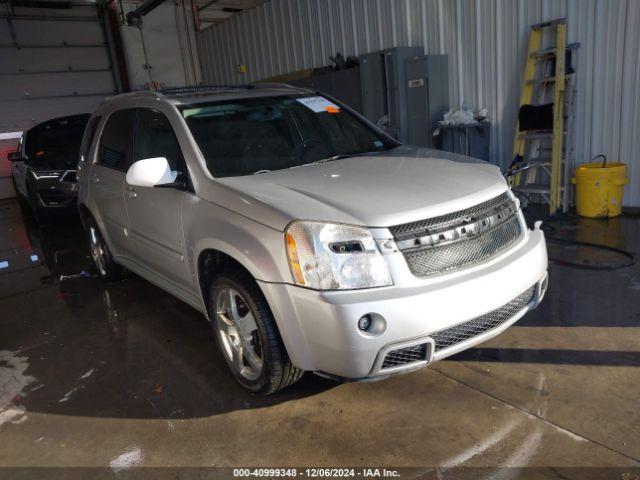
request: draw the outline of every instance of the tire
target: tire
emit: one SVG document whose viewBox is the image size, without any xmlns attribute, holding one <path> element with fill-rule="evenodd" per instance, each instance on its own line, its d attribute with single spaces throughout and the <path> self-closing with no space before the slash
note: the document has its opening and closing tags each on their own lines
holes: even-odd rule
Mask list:
<svg viewBox="0 0 640 480">
<path fill-rule="evenodd" d="M 128 270 L 124 267 L 116 263 L 95 221 L 91 218 L 87 218 L 84 223 L 88 238 L 90 253 L 100 277 L 109 282 L 115 282 L 123 279 L 128 276 Z"/>
<path fill-rule="evenodd" d="M 271 311 L 267 302 L 255 281 L 248 273 L 236 268 L 223 270 L 211 283 L 209 293 L 209 309 L 212 326 L 216 337 L 220 352 L 237 381 L 246 389 L 256 394 L 269 395 L 294 383 L 301 378 L 304 372 L 293 365 L 287 353 L 277 328 Z"/>
</svg>

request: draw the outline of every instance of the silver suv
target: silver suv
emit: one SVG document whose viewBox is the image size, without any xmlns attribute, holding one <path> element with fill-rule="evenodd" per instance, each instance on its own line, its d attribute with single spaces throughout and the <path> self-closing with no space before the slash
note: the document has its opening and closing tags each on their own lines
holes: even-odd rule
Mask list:
<svg viewBox="0 0 640 480">
<path fill-rule="evenodd" d="M 91 117 L 83 139 L 78 171 L 79 204 L 96 267 L 105 279 L 112 282 L 132 271 L 200 310 L 211 322 L 222 354 L 238 382 L 253 392 L 268 394 L 293 383 L 306 371 L 337 379 L 370 379 L 413 370 L 477 344 L 500 333 L 540 303 L 547 286 L 547 254 L 543 231 L 527 229 L 518 203 L 497 167 L 477 160 L 439 151 L 402 146 L 360 115 L 334 99 L 310 90 L 268 84 L 242 87 L 197 88 L 120 95 L 105 102 Z"/>
</svg>

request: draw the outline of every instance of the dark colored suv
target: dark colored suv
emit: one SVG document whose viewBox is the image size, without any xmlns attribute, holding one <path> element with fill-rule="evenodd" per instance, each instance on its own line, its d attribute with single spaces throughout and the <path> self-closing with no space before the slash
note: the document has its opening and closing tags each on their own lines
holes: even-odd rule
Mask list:
<svg viewBox="0 0 640 480">
<path fill-rule="evenodd" d="M 12 168 L 13 184 L 17 195 L 29 203 L 39 223 L 49 219 L 52 213 L 72 211 L 76 209 L 77 188 L 76 171 L 80 146 L 85 127 L 90 116 L 88 113 L 57 118 L 41 123 L 23 133 L 18 151 L 9 154 L 8 158 L 13 163 Z"/>
</svg>

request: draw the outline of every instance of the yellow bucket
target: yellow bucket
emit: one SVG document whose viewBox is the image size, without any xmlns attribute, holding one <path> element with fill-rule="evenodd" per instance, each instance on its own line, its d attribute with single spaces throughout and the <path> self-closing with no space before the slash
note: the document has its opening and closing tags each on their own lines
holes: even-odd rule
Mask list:
<svg viewBox="0 0 640 480">
<path fill-rule="evenodd" d="M 591 218 L 615 217 L 621 214 L 624 184 L 628 183 L 626 164 L 621 163 L 610 163 L 606 161 L 582 164 L 575 169 L 572 183 L 576 185 L 576 205 L 578 215 Z"/>
</svg>

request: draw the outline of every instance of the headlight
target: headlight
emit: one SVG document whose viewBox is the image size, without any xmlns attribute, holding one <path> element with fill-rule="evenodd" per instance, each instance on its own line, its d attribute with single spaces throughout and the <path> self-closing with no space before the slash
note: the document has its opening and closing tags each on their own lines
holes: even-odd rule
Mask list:
<svg viewBox="0 0 640 480">
<path fill-rule="evenodd" d="M 322 290 L 369 288 L 392 285 L 393 282 L 386 262 L 369 230 L 354 226 L 304 221 L 295 221 L 289 225 L 285 233 L 286 248 L 293 277 L 296 284 L 307 287 Z"/>
<path fill-rule="evenodd" d="M 63 171 L 42 171 L 36 172 L 35 170 L 31 170 L 31 172 L 33 176 L 36 180 L 43 179 L 50 179 L 59 178 Z"/>
</svg>

